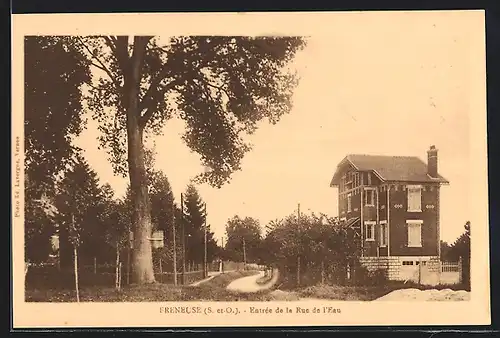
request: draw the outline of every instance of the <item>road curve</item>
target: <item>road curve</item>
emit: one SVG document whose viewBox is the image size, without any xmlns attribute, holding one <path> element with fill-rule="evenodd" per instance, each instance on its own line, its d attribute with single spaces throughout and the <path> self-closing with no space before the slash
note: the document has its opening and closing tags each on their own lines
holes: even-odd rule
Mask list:
<svg viewBox="0 0 500 338">
<path fill-rule="evenodd" d="M 227 290 L 239 292 L 250 293 L 266 290 L 272 287 L 276 282 L 278 278 L 278 273 L 274 273 L 272 279 L 267 283 L 262 285 L 258 285 L 257 280 L 264 277 L 264 271 L 260 271 L 258 274 L 240 278 L 232 282 L 227 286 Z"/>
</svg>

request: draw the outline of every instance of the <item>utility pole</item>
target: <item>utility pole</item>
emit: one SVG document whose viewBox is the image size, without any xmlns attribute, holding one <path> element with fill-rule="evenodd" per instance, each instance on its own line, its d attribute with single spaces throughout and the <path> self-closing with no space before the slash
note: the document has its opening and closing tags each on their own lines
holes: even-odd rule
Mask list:
<svg viewBox="0 0 500 338">
<path fill-rule="evenodd" d="M 243 238 L 243 255 L 244 267 L 244 271 L 246 268 L 246 247 L 245 238 Z"/>
<path fill-rule="evenodd" d="M 204 223 L 204 267 L 203 269 L 204 273 L 204 277 L 205 279 L 208 275 L 207 255 L 207 214 L 206 203 L 204 203 L 205 212 Z"/>
<path fill-rule="evenodd" d="M 300 263 L 301 265 L 300 257 L 300 253 L 298 253 L 297 258 L 297 286 L 300 286 Z M 300 239 L 300 233 L 299 235 L 300 227 L 300 203 L 298 204 L 298 208 L 297 231 L 297 238 Z M 299 241 L 298 240 L 297 241 L 297 247 L 299 243 Z"/>
<path fill-rule="evenodd" d="M 130 274 L 131 266 L 131 259 L 132 241 L 132 233 L 130 229 L 130 227 L 128 227 L 128 237 L 127 256 L 127 285 L 131 284 L 130 283 L 130 278 L 131 272 Z"/>
<path fill-rule="evenodd" d="M 181 192 L 181 213 L 180 217 L 182 229 L 182 255 L 183 259 L 182 264 L 182 284 L 185 285 L 186 262 L 185 232 L 184 211 L 183 207 L 184 207 L 183 199 L 183 195 Z"/>
<path fill-rule="evenodd" d="M 173 265 L 174 285 L 177 286 L 177 252 L 176 254 L 177 249 L 176 242 L 176 226 L 175 211 L 175 207 L 174 202 L 172 197 L 172 211 L 171 219 L 172 223 L 173 243 Z"/>
<path fill-rule="evenodd" d="M 224 235 L 223 237 L 222 235 L 221 240 L 222 255 L 220 255 L 221 265 L 221 269 L 220 269 L 223 274 L 224 270 L 224 258 L 223 258 L 225 253 L 224 252 Z"/>
</svg>

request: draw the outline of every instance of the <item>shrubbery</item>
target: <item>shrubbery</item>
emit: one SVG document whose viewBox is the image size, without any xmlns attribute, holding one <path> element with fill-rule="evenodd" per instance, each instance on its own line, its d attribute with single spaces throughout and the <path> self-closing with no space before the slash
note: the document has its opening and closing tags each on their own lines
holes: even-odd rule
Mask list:
<svg viewBox="0 0 500 338">
<path fill-rule="evenodd" d="M 348 226 L 345 222 L 341 222 L 336 218 L 331 218 L 325 215 L 318 215 L 312 214 L 299 217 L 292 215 L 283 220 L 274 222 L 268 227 L 270 230 L 263 242 L 262 249 L 264 260 L 267 264 L 278 267 L 281 273 L 279 284 L 283 287 L 292 287 L 297 286 L 297 274 L 300 275 L 300 286 L 314 285 L 322 282 L 344 284 L 347 276 L 347 266 L 354 261 L 359 254 L 359 240 L 354 229 Z"/>
<path fill-rule="evenodd" d="M 350 285 L 363 286 L 377 286 L 386 284 L 387 280 L 388 280 L 386 271 L 382 269 L 378 269 L 371 271 L 366 268 L 358 263 L 355 267 L 352 275 L 352 279 L 349 282 Z"/>
</svg>

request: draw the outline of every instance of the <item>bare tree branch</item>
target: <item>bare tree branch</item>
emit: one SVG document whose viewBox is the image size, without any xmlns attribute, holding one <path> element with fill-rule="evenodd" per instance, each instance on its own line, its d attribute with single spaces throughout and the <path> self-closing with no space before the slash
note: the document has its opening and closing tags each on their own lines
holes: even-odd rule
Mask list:
<svg viewBox="0 0 500 338">
<path fill-rule="evenodd" d="M 116 60 L 122 71 L 123 72 L 125 68 L 125 64 L 123 59 L 120 56 L 120 54 L 117 49 L 117 38 L 113 36 L 103 36 L 104 39 L 109 48 L 112 50 L 112 54 L 113 56 Z"/>
<path fill-rule="evenodd" d="M 203 78 L 197 78 L 197 80 L 200 80 L 208 86 L 209 86 L 218 90 L 219 92 L 222 91 L 229 97 L 227 98 L 231 98 L 232 96 L 228 91 L 227 89 L 222 86 L 219 86 L 212 83 L 204 76 L 201 77 Z"/>
<path fill-rule="evenodd" d="M 77 37 L 77 38 L 85 49 L 89 52 L 92 58 L 92 59 L 96 60 L 97 64 L 93 62 L 92 61 L 92 65 L 104 71 L 115 85 L 118 90 L 120 90 L 121 86 L 119 82 L 109 69 L 105 65 L 94 53 L 86 44 L 81 38 L 82 37 Z"/>
</svg>

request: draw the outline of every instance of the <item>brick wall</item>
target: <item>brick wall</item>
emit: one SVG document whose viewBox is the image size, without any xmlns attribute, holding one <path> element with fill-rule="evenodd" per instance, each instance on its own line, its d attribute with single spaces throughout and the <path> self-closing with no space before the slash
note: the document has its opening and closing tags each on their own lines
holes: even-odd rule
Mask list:
<svg viewBox="0 0 500 338">
<path fill-rule="evenodd" d="M 354 217 L 359 217 L 360 215 L 361 199 L 360 188 L 356 188 L 349 192 L 351 195 L 351 210 L 349 213 L 348 210 L 347 193 L 339 194 L 339 214 L 341 218 L 345 217 L 348 219 Z"/>
<path fill-rule="evenodd" d="M 439 215 L 438 210 L 438 192 L 439 188 L 434 186 L 433 187 L 425 186 L 422 192 L 422 212 L 407 212 L 407 191 L 403 185 L 392 185 L 390 193 L 390 226 L 390 254 L 396 256 L 437 256 L 439 248 L 438 219 Z M 406 222 L 408 219 L 422 220 L 422 247 L 408 247 L 408 230 Z"/>
</svg>

